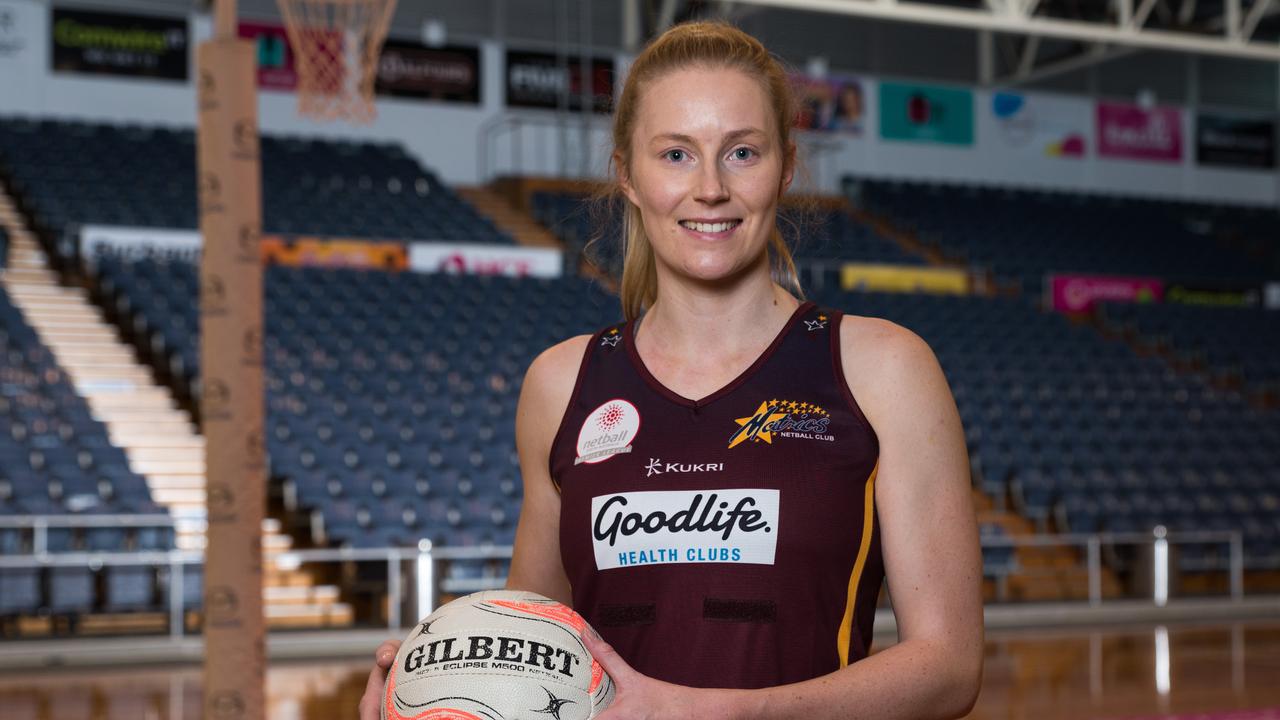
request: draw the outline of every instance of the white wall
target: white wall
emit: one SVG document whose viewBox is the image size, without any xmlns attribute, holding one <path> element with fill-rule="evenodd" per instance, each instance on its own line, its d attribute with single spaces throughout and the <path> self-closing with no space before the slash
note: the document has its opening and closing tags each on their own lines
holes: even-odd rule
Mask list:
<svg viewBox="0 0 1280 720">
<path fill-rule="evenodd" d="M 1026 94 L 1036 120 L 1030 139 L 1013 139 L 991 111 L 991 90 L 975 92 L 975 147 L 966 148 L 880 140 L 876 91 L 865 88 L 866 126 L 862 137 L 822 135 L 802 138 L 809 172 L 797 184 L 834 193 L 843 174 L 998 184 L 1280 206 L 1280 176 L 1277 172 L 1196 167 L 1194 163 L 1194 112 L 1183 112 L 1184 159 L 1181 165 L 1097 158 L 1092 103 L 1088 98 L 1044 93 Z M 190 127 L 196 121 L 192 84 L 51 73 L 48 65 L 49 8 L 47 0 L 0 0 L 15 14 L 25 45 L 18 51 L 0 55 L 0 114 L 151 123 Z M 483 100 L 479 106 L 380 98 L 377 121 L 367 126 L 314 122 L 297 116 L 295 95 L 265 91 L 260 94 L 260 122 L 264 132 L 397 141 L 449 182 L 463 184 L 480 182 L 483 127 L 504 115 L 503 47 L 489 41 L 482 45 Z M 580 175 L 583 167 L 596 176 L 603 174 L 609 149 L 608 119 L 595 120 L 585 140 L 575 117 L 564 132 L 555 126 L 554 112 L 520 112 L 527 124 L 520 131 L 500 133 L 491 144 L 488 165 L 490 171 Z M 1073 129 L 1082 133 L 1089 143 L 1085 158 L 1049 158 L 1042 146 L 1056 133 Z M 207 16 L 192 16 L 192 48 L 211 35 L 211 21 Z M 626 59 L 619 57 L 617 67 L 624 68 Z M 568 151 L 560 153 L 563 138 Z"/>
</svg>

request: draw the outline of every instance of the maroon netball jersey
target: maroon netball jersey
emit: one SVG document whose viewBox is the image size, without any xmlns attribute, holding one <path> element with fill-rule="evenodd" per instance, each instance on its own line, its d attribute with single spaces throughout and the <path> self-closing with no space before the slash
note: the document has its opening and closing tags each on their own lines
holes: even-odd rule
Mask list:
<svg viewBox="0 0 1280 720">
<path fill-rule="evenodd" d="M 561 493 L 560 541 L 563 565 L 572 586 L 573 604 L 634 668 L 652 677 L 693 687 L 753 688 L 780 685 L 828 673 L 866 656 L 884 570 L 873 499 L 879 442 L 844 381 L 838 338 L 841 313 L 802 303 L 760 359 L 727 386 L 699 401 L 683 398 L 664 387 L 647 371 L 634 347 L 634 322 L 604 329 L 589 341 L 571 400 L 552 447 L 549 470 Z"/>
</svg>

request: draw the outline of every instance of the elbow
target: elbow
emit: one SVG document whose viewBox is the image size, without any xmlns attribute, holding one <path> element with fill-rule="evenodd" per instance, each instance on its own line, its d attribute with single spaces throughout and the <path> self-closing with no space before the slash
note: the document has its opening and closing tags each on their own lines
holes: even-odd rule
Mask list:
<svg viewBox="0 0 1280 720">
<path fill-rule="evenodd" d="M 971 657 L 965 657 L 951 667 L 950 677 L 944 691 L 945 699 L 938 707 L 946 709 L 940 716 L 949 720 L 965 717 L 970 714 L 975 706 L 981 690 L 983 675 L 983 653 L 980 647 L 976 653 L 966 653 Z"/>
</svg>

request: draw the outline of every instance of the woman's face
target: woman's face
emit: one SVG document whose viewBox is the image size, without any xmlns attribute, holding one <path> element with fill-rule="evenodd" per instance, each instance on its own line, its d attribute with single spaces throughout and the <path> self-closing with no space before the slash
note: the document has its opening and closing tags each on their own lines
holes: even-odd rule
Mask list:
<svg viewBox="0 0 1280 720">
<path fill-rule="evenodd" d="M 790 149 L 781 146 L 767 94 L 753 78 L 733 69 L 690 69 L 673 72 L 646 85 L 639 100 L 629 165 L 620 168 L 622 190 L 639 209 L 661 274 L 667 273 L 702 281 L 727 279 L 764 264 L 768 240 L 774 228 L 778 198 L 791 181 Z"/>
</svg>

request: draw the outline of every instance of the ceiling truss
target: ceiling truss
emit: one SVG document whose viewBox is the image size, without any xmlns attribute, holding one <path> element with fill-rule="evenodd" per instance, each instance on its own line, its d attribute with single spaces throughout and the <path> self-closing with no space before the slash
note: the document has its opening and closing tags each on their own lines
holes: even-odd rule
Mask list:
<svg viewBox="0 0 1280 720">
<path fill-rule="evenodd" d="M 1048 69 L 1036 63 L 1043 39 L 1076 41 L 1083 50 L 1078 56 L 1053 59 L 1050 66 L 1072 61 L 1067 67 L 1077 68 L 1135 50 L 1159 50 L 1280 62 L 1280 42 L 1256 39 L 1257 30 L 1264 19 L 1280 13 L 1280 0 L 1224 0 L 1222 15 L 1193 25 L 1198 0 L 1180 0 L 1175 11 L 1170 4 L 1179 0 L 1113 0 L 1104 18 L 1061 18 L 1044 12 L 1050 0 L 983 0 L 983 5 L 971 8 L 897 0 L 738 0 L 734 6 L 754 5 L 968 29 L 989 35 L 1006 34 L 1025 38 L 1010 76 L 994 78 L 994 62 L 986 82 L 1023 82 L 1038 75 L 1043 76 Z"/>
</svg>

